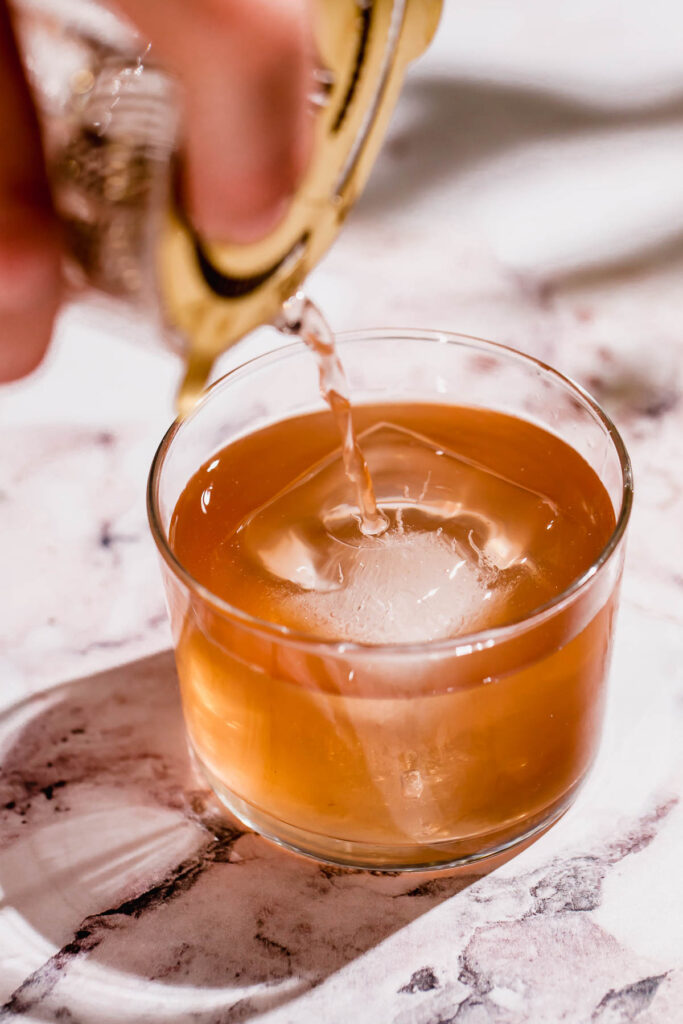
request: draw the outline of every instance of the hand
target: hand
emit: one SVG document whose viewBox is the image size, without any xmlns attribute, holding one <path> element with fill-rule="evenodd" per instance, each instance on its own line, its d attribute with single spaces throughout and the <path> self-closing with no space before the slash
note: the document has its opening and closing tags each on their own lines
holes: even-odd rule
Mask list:
<svg viewBox="0 0 683 1024">
<path fill-rule="evenodd" d="M 118 0 L 117 6 L 152 43 L 155 58 L 176 74 L 184 88 L 183 184 L 187 211 L 200 232 L 213 239 L 249 241 L 267 233 L 284 214 L 289 197 L 305 169 L 310 148 L 311 126 L 307 100 L 313 64 L 308 0 L 144 0 Z M 14 380 L 36 368 L 46 349 L 62 296 L 60 229 L 50 203 L 38 125 L 16 46 L 5 0 L 0 0 L 0 349 L 0 381 Z"/>
</svg>

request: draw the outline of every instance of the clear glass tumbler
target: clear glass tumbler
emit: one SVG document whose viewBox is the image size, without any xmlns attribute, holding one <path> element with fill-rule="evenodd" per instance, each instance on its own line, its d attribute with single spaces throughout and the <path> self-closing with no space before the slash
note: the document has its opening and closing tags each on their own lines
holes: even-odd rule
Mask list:
<svg viewBox="0 0 683 1024">
<path fill-rule="evenodd" d="M 445 641 L 389 645 L 326 642 L 252 617 L 206 590 L 178 561 L 169 542 L 169 527 L 176 502 L 191 476 L 210 456 L 237 438 L 276 421 L 322 408 L 314 360 L 299 342 L 253 360 L 216 382 L 189 417 L 172 425 L 156 453 L 149 480 L 149 517 L 161 558 L 189 742 L 201 768 L 220 800 L 244 823 L 286 847 L 331 863 L 376 869 L 425 869 L 466 863 L 510 848 L 546 828 L 569 807 L 595 756 L 600 737 L 606 681 L 632 492 L 631 467 L 622 441 L 610 419 L 581 388 L 545 365 L 505 347 L 465 336 L 431 331 L 377 331 L 341 337 L 339 344 L 355 403 L 436 402 L 492 409 L 526 419 L 563 439 L 589 463 L 604 484 L 613 506 L 617 526 L 599 556 L 570 587 L 520 622 Z"/>
</svg>

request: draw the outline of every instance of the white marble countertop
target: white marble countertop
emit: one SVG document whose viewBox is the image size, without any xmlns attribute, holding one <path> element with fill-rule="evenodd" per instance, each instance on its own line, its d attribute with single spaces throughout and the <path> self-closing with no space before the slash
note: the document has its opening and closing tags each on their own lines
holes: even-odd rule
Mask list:
<svg viewBox="0 0 683 1024">
<path fill-rule="evenodd" d="M 470 876 L 379 876 L 331 870 L 286 854 L 221 818 L 187 764 L 161 585 L 144 510 L 145 471 L 170 416 L 177 365 L 169 355 L 129 345 L 120 324 L 81 308 L 66 313 L 45 369 L 0 394 L 2 611 L 0 626 L 0 1019 L 75 1024 L 226 1024 L 239 1021 L 381 1024 L 519 1024 L 530 1022 L 674 1024 L 683 1018 L 682 742 L 683 696 L 683 59 L 683 12 L 677 0 L 579 0 L 569 5 L 448 0 L 436 45 L 408 81 L 390 137 L 367 193 L 310 286 L 337 328 L 394 325 L 449 328 L 492 338 L 541 356 L 588 385 L 615 418 L 632 453 L 637 486 L 604 741 L 597 765 L 571 812 L 543 838 L 500 868 Z M 274 343 L 266 330 L 225 359 L 225 366 Z"/>
</svg>

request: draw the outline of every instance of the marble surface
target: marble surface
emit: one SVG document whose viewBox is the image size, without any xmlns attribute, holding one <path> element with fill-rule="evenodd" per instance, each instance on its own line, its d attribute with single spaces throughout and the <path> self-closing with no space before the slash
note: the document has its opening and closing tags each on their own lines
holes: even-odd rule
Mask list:
<svg viewBox="0 0 683 1024">
<path fill-rule="evenodd" d="M 578 0 L 563 9 L 534 0 L 511 3 L 448 1 L 444 23 L 431 53 L 412 74 L 372 182 L 334 250 L 312 277 L 311 290 L 338 329 L 389 324 L 447 328 L 490 337 L 545 358 L 589 387 L 617 420 L 632 454 L 637 485 L 604 740 L 597 765 L 571 812 L 545 836 L 507 863 L 466 875 L 381 876 L 332 870 L 284 853 L 222 817 L 187 762 L 161 584 L 143 507 L 147 466 L 171 414 L 177 367 L 172 357 L 140 344 L 150 332 L 82 306 L 65 314 L 49 360 L 40 374 L 0 394 L 2 612 L 0 626 L 0 1020 L 227 1024 L 232 1021 L 428 1024 L 521 1024 L 531 1022 L 674 1024 L 683 1018 L 682 742 L 683 698 L 683 370 L 683 14 L 674 0 Z M 224 360 L 225 367 L 276 343 L 264 330 Z"/>
</svg>

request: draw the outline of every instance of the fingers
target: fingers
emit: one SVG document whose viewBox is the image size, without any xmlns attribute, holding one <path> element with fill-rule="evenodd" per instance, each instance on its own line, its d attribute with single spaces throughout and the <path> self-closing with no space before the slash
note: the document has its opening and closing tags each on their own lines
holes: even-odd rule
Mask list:
<svg viewBox="0 0 683 1024">
<path fill-rule="evenodd" d="M 289 199 L 306 168 L 312 129 L 307 99 L 312 77 L 313 57 L 308 0 L 174 0 L 120 0 L 118 5 L 152 42 L 153 55 L 176 71 L 184 86 L 185 123 L 183 189 L 189 213 L 199 231 L 213 240 L 251 241 L 268 232 L 284 215 Z"/>
<path fill-rule="evenodd" d="M 5 4 L 0 2 L 0 382 L 11 381 L 28 373 L 39 363 L 48 344 L 60 298 L 60 249 L 56 221 L 51 209 L 45 176 L 43 156 L 37 122 L 15 44 L 9 15 Z"/>
<path fill-rule="evenodd" d="M 155 55 L 179 75 L 185 90 L 184 189 L 189 214 L 200 232 L 215 240 L 251 241 L 268 232 L 282 216 L 307 163 L 312 130 L 307 101 L 313 66 L 308 0 L 119 0 L 118 5 L 153 43 Z M 31 371 L 40 361 L 48 343 L 61 294 L 59 230 L 49 200 L 39 131 L 4 0 L 0 0 L 0 381 L 13 380 Z"/>
</svg>

